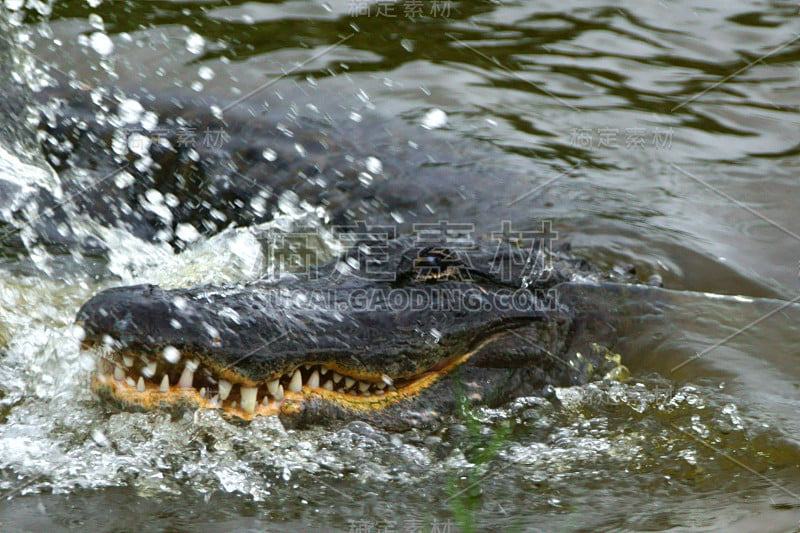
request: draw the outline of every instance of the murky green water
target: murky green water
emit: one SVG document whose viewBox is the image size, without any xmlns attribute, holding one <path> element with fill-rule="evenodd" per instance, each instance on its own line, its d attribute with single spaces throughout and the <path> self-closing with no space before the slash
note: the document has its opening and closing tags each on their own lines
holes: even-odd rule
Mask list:
<svg viewBox="0 0 800 533">
<path fill-rule="evenodd" d="M 431 530 L 687 530 L 796 531 L 799 524 L 800 307 L 782 303 L 797 297 L 800 252 L 798 99 L 800 95 L 800 42 L 797 5 L 785 2 L 644 2 L 608 5 L 598 2 L 239 2 L 97 1 L 30 3 L 22 17 L 13 0 L 5 3 L 6 36 L 19 44 L 11 70 L 41 81 L 44 72 L 74 78 L 91 87 L 115 86 L 190 92 L 232 101 L 283 78 L 249 98 L 250 105 L 296 84 L 317 106 L 351 118 L 356 132 L 362 113 L 387 117 L 386 129 L 412 136 L 422 123 L 440 117 L 439 133 L 456 147 L 468 143 L 470 157 L 507 168 L 516 183 L 497 183 L 498 190 L 519 187 L 515 224 L 549 219 L 578 252 L 604 268 L 633 263 L 642 279 L 658 273 L 666 287 L 602 296 L 622 336 L 616 348 L 634 376 L 627 383 L 603 382 L 557 391 L 562 407 L 534 398 L 472 413 L 440 429 L 391 434 L 358 423 L 336 430 L 285 431 L 274 419 L 238 426 L 210 412 L 173 420 L 163 414 L 112 413 L 96 403 L 87 389 L 92 357 L 79 353 L 71 324 L 78 306 L 103 286 L 125 282 L 179 285 L 257 277 L 263 268 L 254 234 L 246 229 L 203 240 L 183 253 L 80 221 L 111 245 L 112 262 L 98 266 L 85 257 L 56 269 L 46 251 L 31 248 L 22 258 L 4 253 L 0 292 L 0 491 L 0 528 L 8 530 L 74 529 L 120 531 L 205 529 L 391 531 Z M 16 157 L 38 161 L 7 147 L 0 154 L 0 174 L 27 183 L 53 179 L 24 167 Z M 486 227 L 496 219 L 496 206 L 469 206 L 469 187 L 464 188 L 465 207 Z M 279 223 L 307 225 L 304 213 L 288 213 Z M 369 130 L 357 141 L 370 146 Z M 21 131 L 25 118 L 8 128 Z"/>
</svg>

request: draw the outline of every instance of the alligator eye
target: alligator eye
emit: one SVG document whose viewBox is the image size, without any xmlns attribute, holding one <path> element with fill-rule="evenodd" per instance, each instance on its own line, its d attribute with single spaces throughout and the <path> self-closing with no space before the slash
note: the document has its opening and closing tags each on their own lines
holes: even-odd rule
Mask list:
<svg viewBox="0 0 800 533">
<path fill-rule="evenodd" d="M 430 281 L 446 279 L 464 279 L 463 264 L 455 253 L 449 249 L 429 247 L 419 251 L 418 255 L 413 261 L 413 267 L 414 277 L 416 281 Z"/>
</svg>

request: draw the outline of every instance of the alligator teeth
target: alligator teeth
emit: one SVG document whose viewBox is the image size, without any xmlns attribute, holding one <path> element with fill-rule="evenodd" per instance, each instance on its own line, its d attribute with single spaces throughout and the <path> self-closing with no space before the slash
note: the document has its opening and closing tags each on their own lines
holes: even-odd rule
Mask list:
<svg viewBox="0 0 800 533">
<path fill-rule="evenodd" d="M 179 379 L 178 387 L 183 388 L 192 388 L 193 382 L 193 377 L 194 371 L 191 369 L 189 364 L 187 363 Z"/>
<path fill-rule="evenodd" d="M 241 386 L 239 394 L 233 390 L 237 384 L 220 378 L 209 368 L 202 366 L 198 359 L 182 358 L 177 348 L 167 347 L 163 351 L 164 358 L 173 365 L 165 370 L 157 389 L 162 393 L 170 392 L 171 386 L 170 374 L 176 372 L 183 360 L 183 369 L 179 378 L 172 386 L 192 390 L 208 401 L 207 406 L 214 408 L 226 407 L 232 409 L 240 408 L 248 414 L 254 414 L 258 404 L 259 387 Z M 375 382 L 356 379 L 317 364 L 302 364 L 289 375 L 261 383 L 265 386 L 261 403 L 266 406 L 280 404 L 285 398 L 286 391 L 299 393 L 306 387 L 313 389 L 322 389 L 348 395 L 367 398 L 381 396 L 397 390 L 392 379 L 384 373 Z M 102 360 L 98 367 L 98 379 L 107 380 L 111 372 L 115 381 L 126 384 L 140 393 L 147 393 L 149 387 L 153 390 L 159 380 L 154 377 L 162 364 L 143 355 L 138 358 L 126 355 L 115 361 Z"/>
<path fill-rule="evenodd" d="M 142 368 L 141 373 L 143 376 L 149 379 L 155 374 L 157 366 L 157 362 L 149 362 L 145 367 Z"/>
<path fill-rule="evenodd" d="M 252 414 L 255 410 L 256 405 L 257 401 L 257 397 L 258 387 L 241 387 L 241 405 L 243 409 L 247 412 Z"/>
<path fill-rule="evenodd" d="M 293 375 L 290 382 L 288 387 L 289 391 L 296 392 L 300 392 L 302 388 L 302 378 L 300 370 L 296 370 Z"/>
<path fill-rule="evenodd" d="M 220 397 L 223 401 L 227 399 L 230 393 L 232 387 L 231 383 L 225 380 L 220 380 L 218 385 L 219 389 L 219 393 Z"/>
</svg>

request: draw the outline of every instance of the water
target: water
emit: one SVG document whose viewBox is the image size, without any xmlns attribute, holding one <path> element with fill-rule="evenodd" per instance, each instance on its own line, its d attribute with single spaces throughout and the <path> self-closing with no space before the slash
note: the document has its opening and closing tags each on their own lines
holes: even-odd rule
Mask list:
<svg viewBox="0 0 800 533">
<path fill-rule="evenodd" d="M 210 412 L 172 420 L 163 413 L 115 413 L 94 401 L 87 388 L 92 358 L 79 352 L 72 320 L 79 305 L 101 288 L 120 283 L 156 283 L 169 286 L 254 279 L 269 268 L 255 241 L 261 228 L 231 229 L 209 239 L 182 228 L 191 246 L 181 254 L 74 215 L 68 225 L 78 235 L 93 234 L 112 244 L 108 264 L 87 255 L 56 255 L 32 244 L 30 227 L 19 224 L 17 247 L 3 252 L 0 285 L 0 451 L 1 529 L 142 530 L 208 528 L 378 530 L 461 528 L 543 530 L 797 530 L 799 485 L 798 414 L 799 409 L 798 306 L 778 307 L 797 296 L 800 223 L 798 219 L 798 76 L 797 5 L 777 2 L 640 2 L 634 6 L 584 2 L 430 3 L 366 4 L 339 2 L 100 2 L 6 3 L 4 37 L 13 29 L 21 49 L 3 62 L 2 71 L 36 87 L 64 75 L 94 89 L 100 102 L 108 86 L 190 91 L 232 102 L 283 76 L 248 101 L 253 106 L 296 82 L 316 106 L 348 118 L 351 131 L 369 131 L 370 114 L 392 117 L 391 130 L 409 133 L 428 125 L 470 157 L 509 169 L 497 190 L 519 190 L 515 224 L 548 219 L 579 253 L 604 268 L 633 263 L 641 280 L 659 274 L 667 290 L 647 288 L 601 295 L 623 336 L 616 347 L 634 377 L 555 391 L 563 407 L 532 397 L 498 409 L 481 409 L 440 429 L 391 434 L 358 423 L 332 430 L 285 431 L 274 419 L 235 425 Z M 26 141 L 25 115 L 1 127 L 0 176 L 24 187 L 43 183 L 56 194 L 61 184 Z M 278 226 L 324 229 L 324 218 L 287 196 Z M 502 204 L 470 206 L 467 186 L 463 211 L 491 219 Z M 122 122 L 154 121 L 131 101 Z M 390 162 L 376 152 L 370 166 L 378 175 Z M 327 256 L 339 249 L 329 235 L 319 242 Z M 127 138 L 119 150 L 144 152 Z M 315 101 L 314 94 L 338 96 Z"/>
</svg>

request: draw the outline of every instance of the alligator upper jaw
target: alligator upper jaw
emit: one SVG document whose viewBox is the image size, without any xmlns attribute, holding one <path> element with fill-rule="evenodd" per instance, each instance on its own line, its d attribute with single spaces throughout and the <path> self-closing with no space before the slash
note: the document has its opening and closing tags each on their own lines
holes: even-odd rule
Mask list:
<svg viewBox="0 0 800 533">
<path fill-rule="evenodd" d="M 95 393 L 129 409 L 146 409 L 188 407 L 220 409 L 226 414 L 248 420 L 255 416 L 291 414 L 310 398 L 318 398 L 349 411 L 365 411 L 376 410 L 418 395 L 497 337 L 493 334 L 477 344 L 474 349 L 445 359 L 432 367 L 413 376 L 393 377 L 386 374 L 368 375 L 349 370 L 337 364 L 313 362 L 304 363 L 286 373 L 261 381 L 254 381 L 228 368 L 192 354 L 183 354 L 175 347 L 167 347 L 159 354 L 110 349 L 108 344 L 84 342 L 84 348 L 98 350 L 100 355 L 92 384 Z"/>
</svg>

